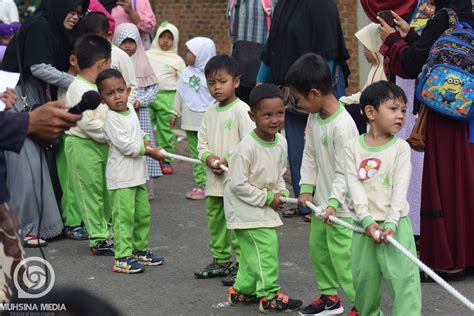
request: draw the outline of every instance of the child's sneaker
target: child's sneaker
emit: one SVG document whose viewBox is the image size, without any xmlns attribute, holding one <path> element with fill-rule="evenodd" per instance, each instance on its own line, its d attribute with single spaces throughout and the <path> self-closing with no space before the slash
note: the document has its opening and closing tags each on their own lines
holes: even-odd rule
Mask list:
<svg viewBox="0 0 474 316">
<path fill-rule="evenodd" d="M 289 298 L 288 296 L 281 293 L 282 292 L 277 292 L 272 299 L 260 298 L 259 310 L 261 313 L 282 312 L 289 312 L 296 311 L 300 309 L 303 303 L 301 300 L 293 299 Z"/>
<path fill-rule="evenodd" d="M 64 230 L 65 235 L 69 238 L 75 240 L 87 240 L 88 238 L 88 234 L 86 228 L 81 226 L 76 226 L 74 227 L 65 227 Z"/>
<path fill-rule="evenodd" d="M 355 309 L 355 305 L 347 315 L 348 316 L 359 316 L 359 314 L 356 308 Z"/>
<path fill-rule="evenodd" d="M 186 198 L 193 200 L 201 200 L 206 198 L 205 193 L 206 193 L 204 188 L 196 188 L 198 187 L 194 188 L 190 191 L 185 193 Z"/>
<path fill-rule="evenodd" d="M 124 273 L 132 274 L 135 273 L 139 273 L 144 271 L 144 266 L 137 262 L 135 258 L 136 257 L 131 256 L 129 257 L 122 258 L 120 259 L 116 259 L 113 266 L 113 272 Z"/>
<path fill-rule="evenodd" d="M 320 315 L 318 316 L 327 315 L 335 315 L 342 314 L 344 310 L 341 305 L 339 296 L 335 295 L 321 295 L 321 297 L 302 309 L 300 312 L 300 315 Z"/>
<path fill-rule="evenodd" d="M 217 277 L 224 277 L 230 274 L 232 270 L 232 262 L 226 263 L 222 263 L 222 264 L 215 262 L 213 262 L 200 271 L 194 272 L 195 277 L 199 279 L 203 279 Z"/>
<path fill-rule="evenodd" d="M 157 266 L 163 264 L 165 260 L 165 257 L 161 256 L 156 256 L 150 251 L 144 251 L 140 252 L 135 252 L 134 255 L 136 259 L 139 263 L 144 265 L 147 266 Z"/>
<path fill-rule="evenodd" d="M 230 287 L 227 294 L 227 300 L 230 305 L 252 304 L 255 304 L 259 303 L 259 299 L 254 295 L 245 295 L 238 292 L 232 287 Z"/>
<path fill-rule="evenodd" d="M 94 247 L 91 247 L 90 249 L 93 255 L 106 255 L 113 256 L 114 254 L 114 244 L 112 240 L 104 240 L 100 242 Z"/>
<path fill-rule="evenodd" d="M 225 277 L 221 280 L 224 285 L 227 286 L 232 286 L 235 282 L 236 276 L 237 278 L 238 268 L 238 262 L 231 267 L 231 271 L 229 275 Z"/>
</svg>

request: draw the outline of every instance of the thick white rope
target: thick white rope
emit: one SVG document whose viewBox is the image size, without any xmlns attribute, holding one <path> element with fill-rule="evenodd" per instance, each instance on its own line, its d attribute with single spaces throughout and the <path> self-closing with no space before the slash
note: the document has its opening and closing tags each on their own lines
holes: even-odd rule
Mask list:
<svg viewBox="0 0 474 316">
<path fill-rule="evenodd" d="M 387 236 L 387 240 L 398 250 L 403 254 L 424 272 L 448 292 L 472 311 L 474 311 L 474 304 L 454 288 L 416 257 L 414 256 L 396 240 L 390 236 Z M 350 224 L 334 216 L 329 216 L 329 220 L 337 224 L 359 233 L 365 234 L 365 230 L 361 227 Z M 169 153 L 162 149 L 161 151 L 164 156 L 184 161 L 202 164 L 200 160 Z M 307 206 L 315 212 L 316 216 L 320 219 L 322 219 L 321 215 L 325 210 L 321 207 L 317 208 L 312 202 L 307 202 Z M 297 204 L 298 200 L 295 198 L 291 198 L 281 197 L 280 199 L 287 203 Z M 220 164 L 220 168 L 226 172 L 229 171 L 227 167 Z"/>
<path fill-rule="evenodd" d="M 403 254 L 424 272 L 448 292 L 462 303 L 468 308 L 474 312 L 474 304 L 449 284 L 404 247 L 394 238 L 390 236 L 387 236 L 387 240 L 398 250 Z M 361 227 L 350 224 L 338 218 L 333 216 L 329 216 L 329 220 L 337 224 L 359 233 L 365 234 L 365 230 Z M 310 202 L 306 202 L 307 206 L 315 212 L 316 216 L 320 219 L 322 219 L 321 215 L 324 211 L 323 207 L 319 207 L 319 208 Z M 293 198 L 283 198 L 282 196 L 281 200 L 287 203 L 297 203 L 297 199 Z M 378 230 L 377 232 L 379 235 L 380 233 Z"/>
</svg>

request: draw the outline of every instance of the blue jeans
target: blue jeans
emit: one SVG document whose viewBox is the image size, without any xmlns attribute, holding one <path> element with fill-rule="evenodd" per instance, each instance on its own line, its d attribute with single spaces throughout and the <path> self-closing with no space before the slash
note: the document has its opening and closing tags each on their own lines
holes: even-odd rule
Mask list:
<svg viewBox="0 0 474 316">
<path fill-rule="evenodd" d="M 300 188 L 299 184 L 301 176 L 300 173 L 304 148 L 305 134 L 305 130 L 307 122 L 307 116 L 302 115 L 290 112 L 287 111 L 285 115 L 285 132 L 288 145 L 288 155 L 291 178 L 295 197 L 298 198 L 300 194 Z M 339 78 L 338 83 L 334 90 L 334 94 L 338 98 L 344 95 L 345 91 L 345 82 L 342 70 L 342 67 L 339 67 Z M 299 214 L 304 215 L 311 213 L 311 209 L 298 206 Z"/>
</svg>

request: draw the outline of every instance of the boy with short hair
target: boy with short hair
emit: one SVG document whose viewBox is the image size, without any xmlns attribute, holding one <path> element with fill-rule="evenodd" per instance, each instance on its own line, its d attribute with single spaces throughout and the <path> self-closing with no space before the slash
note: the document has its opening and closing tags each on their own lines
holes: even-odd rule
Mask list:
<svg viewBox="0 0 474 316">
<path fill-rule="evenodd" d="M 338 216 L 343 220 L 352 223 L 351 215 L 348 207 L 347 188 L 345 176 L 345 164 L 344 148 L 348 142 L 359 134 L 353 119 L 332 93 L 331 73 L 326 61 L 319 55 L 312 53 L 303 56 L 294 63 L 287 74 L 287 83 L 299 106 L 311 113 L 308 118 L 306 139 L 301 170 L 300 192 L 299 203 L 306 208 L 306 202 L 311 202 L 324 211 L 323 217 L 326 224 L 314 216 L 311 222 L 310 243 L 311 257 L 318 287 L 321 293 L 321 297 L 302 309 L 300 313 L 314 315 L 339 314 L 344 311 L 338 295 L 338 288 L 342 287 L 351 303 L 355 295 L 352 283 L 352 275 L 350 261 L 350 253 L 352 237 L 352 231 L 337 225 L 330 225 L 329 215 Z"/>
<path fill-rule="evenodd" d="M 159 161 L 165 157 L 160 152 L 161 148 L 150 148 L 150 137 L 142 132 L 136 112 L 127 106 L 130 90 L 120 72 L 114 69 L 108 69 L 100 73 L 96 81 L 102 99 L 107 105 L 109 109 L 105 118 L 104 129 L 105 139 L 110 146 L 106 172 L 107 187 L 111 197 L 112 219 L 114 228 L 115 260 L 113 267 L 113 272 L 128 273 L 138 273 L 144 270 L 144 265 L 151 266 L 161 265 L 164 261 L 164 257 L 154 255 L 148 248 L 151 212 L 145 184 L 148 179 L 147 164 L 144 156 L 148 156 Z"/>
<path fill-rule="evenodd" d="M 302 306 L 302 301 L 289 298 L 280 292 L 280 286 L 277 282 L 279 275 L 278 242 L 276 228 L 283 224 L 277 212 L 283 209 L 285 204 L 280 201 L 280 196 L 289 196 L 283 177 L 287 164 L 287 145 L 286 140 L 279 132 L 283 126 L 285 110 L 282 93 L 278 87 L 272 84 L 264 84 L 254 88 L 250 94 L 250 108 L 249 115 L 257 127 L 237 145 L 231 157 L 224 195 L 225 212 L 228 229 L 233 229 L 239 246 L 241 250 L 240 259 L 240 265 L 234 285 L 228 291 L 228 301 L 231 305 L 259 302 L 259 312 L 288 312 L 297 310 Z"/>
<path fill-rule="evenodd" d="M 220 165 L 228 165 L 229 156 L 236 146 L 255 126 L 248 114 L 249 106 L 236 97 L 235 90 L 239 85 L 240 81 L 238 65 L 235 59 L 227 55 L 219 55 L 210 59 L 205 68 L 206 79 L 210 93 L 218 102 L 208 108 L 205 113 L 198 134 L 198 150 L 200 160 L 206 163 L 208 167 L 206 171 L 206 201 L 211 253 L 213 257 L 213 262 L 200 271 L 195 272 L 196 278 L 226 277 L 231 273 L 236 274 L 236 267 L 232 265 L 231 256 L 232 245 L 237 246 L 233 241 L 232 231 L 227 230 L 223 204 L 224 178 Z M 228 280 L 227 284 L 232 284 L 234 280 Z"/>
<path fill-rule="evenodd" d="M 412 228 L 408 217 L 409 207 L 407 196 L 411 172 L 410 147 L 406 141 L 394 136 L 402 128 L 405 121 L 407 98 L 402 89 L 394 84 L 386 81 L 379 81 L 367 87 L 362 94 L 360 100 L 363 113 L 370 125 L 369 132 L 358 137 L 350 142 L 345 150 L 347 183 L 357 219 L 362 227 L 366 230 L 366 234 L 354 234 L 351 253 L 354 287 L 356 292 L 355 305 L 361 315 L 382 315 L 380 308 L 380 281 L 382 277 L 387 282 L 394 301 L 391 315 L 421 315 L 421 294 L 419 270 L 412 262 L 391 245 L 387 245 L 387 236 L 394 238 L 416 257 L 416 251 Z"/>
<path fill-rule="evenodd" d="M 105 181 L 105 170 L 108 152 L 108 146 L 105 141 L 103 130 L 105 115 L 108 107 L 101 103 L 96 110 L 83 112 L 83 117 L 76 126 L 65 133 L 65 153 L 68 169 L 68 184 L 71 188 L 77 206 L 83 213 L 83 218 L 89 237 L 89 246 L 93 254 L 110 255 L 114 254 L 113 242 L 109 239 L 111 235 L 108 224 L 110 219 L 110 211 L 108 194 Z M 80 70 L 66 92 L 65 103 L 73 105 L 79 103 L 84 93 L 91 90 L 98 91 L 95 83 L 96 77 L 101 71 L 110 67 L 111 45 L 108 41 L 98 35 L 85 35 L 77 40 L 74 46 L 77 62 Z"/>
</svg>

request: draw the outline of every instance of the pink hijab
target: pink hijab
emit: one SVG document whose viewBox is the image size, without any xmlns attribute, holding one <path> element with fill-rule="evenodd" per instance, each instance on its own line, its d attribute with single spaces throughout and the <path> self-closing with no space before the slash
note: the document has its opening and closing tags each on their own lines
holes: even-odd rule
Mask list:
<svg viewBox="0 0 474 316">
<path fill-rule="evenodd" d="M 129 38 L 133 40 L 137 43 L 137 49 L 131 57 L 135 68 L 137 83 L 138 87 L 146 87 L 159 83 L 155 75 L 147 56 L 143 45 L 141 39 L 140 34 L 138 29 L 135 24 L 129 23 L 123 23 L 118 25 L 115 31 L 113 38 L 113 44 L 118 47 L 125 39 Z"/>
</svg>

